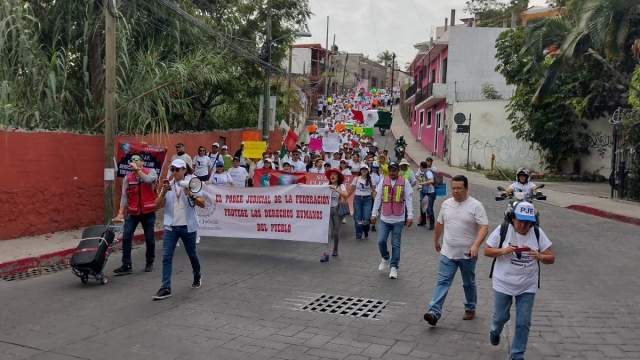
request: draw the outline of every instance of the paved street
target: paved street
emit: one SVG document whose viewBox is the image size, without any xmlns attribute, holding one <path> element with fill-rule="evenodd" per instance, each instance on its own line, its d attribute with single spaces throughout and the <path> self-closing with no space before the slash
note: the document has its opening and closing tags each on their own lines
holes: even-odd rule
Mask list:
<svg viewBox="0 0 640 360">
<path fill-rule="evenodd" d="M 178 248 L 174 260 L 173 297 L 156 303 L 150 298 L 160 286 L 161 253 L 158 248 L 156 268 L 152 273 L 143 273 L 144 250 L 134 250 L 134 274 L 123 277 L 111 276 L 109 284 L 103 286 L 94 281 L 84 285 L 68 271 L 17 282 L 0 282 L 0 359 L 45 359 L 49 360 L 82 359 L 219 359 L 506 359 L 513 323 L 509 324 L 499 347 L 490 346 L 488 339 L 491 311 L 490 259 L 481 256 L 477 266 L 478 300 L 477 319 L 462 321 L 462 286 L 458 275 L 447 299 L 443 317 L 434 329 L 422 320 L 437 277 L 437 254 L 433 248 L 433 232 L 417 227 L 405 228 L 399 278 L 391 281 L 387 272 L 378 272 L 379 257 L 375 238 L 356 243 L 352 221 L 350 217 L 343 229 L 339 257 L 320 264 L 321 245 L 298 242 L 241 239 L 203 238 L 199 248 L 203 271 L 203 288 L 191 291 L 190 265 L 182 247 Z M 542 267 L 542 287 L 537 296 L 526 359 L 640 359 L 640 282 L 635 272 L 640 252 L 636 227 L 538 202 L 543 228 L 554 243 L 557 264 Z M 301 306 L 321 293 L 390 301 L 375 320 L 302 311 Z M 505 203 L 493 201 L 495 191 L 471 184 L 470 194 L 484 203 L 493 229 L 499 224 Z M 120 254 L 115 254 L 108 265 L 109 275 L 119 264 Z"/>
</svg>

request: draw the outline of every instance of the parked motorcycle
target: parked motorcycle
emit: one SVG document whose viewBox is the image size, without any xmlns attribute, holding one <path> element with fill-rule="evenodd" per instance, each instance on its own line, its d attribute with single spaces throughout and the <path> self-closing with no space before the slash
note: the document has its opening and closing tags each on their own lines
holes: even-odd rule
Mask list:
<svg viewBox="0 0 640 360">
<path fill-rule="evenodd" d="M 395 154 L 397 161 L 399 161 L 404 158 L 405 154 L 405 147 L 403 146 L 397 146 L 395 149 Z"/>
<path fill-rule="evenodd" d="M 504 219 L 507 220 L 507 213 L 511 211 L 516 203 L 520 201 L 526 201 L 532 204 L 534 200 L 541 200 L 543 201 L 547 199 L 546 195 L 539 191 L 536 192 L 536 194 L 520 192 L 511 192 L 510 194 L 506 194 L 504 188 L 498 185 L 497 190 L 502 192 L 500 195 L 495 197 L 495 201 L 501 201 L 509 198 L 508 205 L 504 213 Z M 540 225 L 539 213 L 536 208 L 536 226 Z M 537 187 L 537 189 L 542 189 L 546 185 L 542 184 Z"/>
</svg>

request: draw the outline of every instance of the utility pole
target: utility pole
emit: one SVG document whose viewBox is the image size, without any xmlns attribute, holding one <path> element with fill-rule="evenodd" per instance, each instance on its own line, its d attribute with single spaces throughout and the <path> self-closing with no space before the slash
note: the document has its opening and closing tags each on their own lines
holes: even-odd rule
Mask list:
<svg viewBox="0 0 640 360">
<path fill-rule="evenodd" d="M 115 4 L 115 0 L 105 0 L 105 87 L 104 104 L 105 108 L 104 133 L 105 137 L 104 148 L 104 215 L 103 219 L 105 224 L 109 222 L 114 216 L 115 179 L 114 158 L 114 144 L 116 129 L 116 106 L 115 95 L 116 73 L 116 24 L 113 14 L 116 10 Z"/>
<path fill-rule="evenodd" d="M 333 39 L 333 44 L 331 50 L 330 60 L 329 63 L 330 63 L 328 75 L 328 86 L 332 85 L 331 84 L 331 77 L 333 69 L 334 60 L 333 55 L 333 50 L 335 47 L 335 35 L 336 37 L 335 33 Z M 332 90 L 332 86 L 328 92 L 327 91 L 327 96 L 329 95 Z"/>
<path fill-rule="evenodd" d="M 270 110 L 270 89 L 271 67 L 271 44 L 272 40 L 271 27 L 271 0 L 266 0 L 267 11 L 266 30 L 266 44 L 265 42 L 266 60 L 267 64 L 265 68 L 264 101 L 263 106 L 263 139 L 268 145 L 269 132 Z"/>
<path fill-rule="evenodd" d="M 393 53 L 392 63 L 391 72 L 391 86 L 390 90 L 391 94 L 391 101 L 390 112 L 393 113 L 393 105 L 395 101 L 394 92 L 394 79 L 395 65 L 395 61 L 396 55 L 397 54 Z"/>
<path fill-rule="evenodd" d="M 326 35 L 326 39 L 325 66 L 325 71 L 327 71 L 329 65 L 328 60 L 329 52 L 328 48 L 329 30 L 329 16 L 327 16 L 327 26 Z M 325 96 L 329 97 L 328 96 L 329 77 L 327 76 L 325 80 L 326 80 L 325 89 Z"/>
<path fill-rule="evenodd" d="M 342 90 L 341 90 L 344 95 L 344 86 L 346 74 L 347 67 L 348 63 L 349 54 L 347 51 L 343 72 L 342 87 L 341 85 Z"/>
<path fill-rule="evenodd" d="M 290 96 L 292 85 L 291 75 L 292 73 L 292 50 L 293 48 L 291 44 L 289 47 L 288 72 L 287 80 L 288 86 L 287 84 L 288 93 L 287 91 L 288 96 Z M 287 112 L 287 125 L 290 125 L 291 109 Z M 288 102 L 291 103 L 291 101 Z"/>
</svg>

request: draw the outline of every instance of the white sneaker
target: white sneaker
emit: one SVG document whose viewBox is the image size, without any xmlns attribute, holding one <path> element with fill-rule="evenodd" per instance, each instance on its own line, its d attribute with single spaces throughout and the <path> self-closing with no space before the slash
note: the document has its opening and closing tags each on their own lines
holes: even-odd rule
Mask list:
<svg viewBox="0 0 640 360">
<path fill-rule="evenodd" d="M 199 244 L 200 242 L 200 236 L 199 235 L 195 235 L 197 236 L 196 239 L 196 244 Z"/>
<path fill-rule="evenodd" d="M 397 273 L 397 268 L 395 267 L 391 267 L 389 277 L 391 279 L 397 279 L 398 274 Z"/>
<path fill-rule="evenodd" d="M 384 271 L 389 265 L 390 260 L 388 260 L 382 259 L 382 261 L 379 266 L 379 271 Z"/>
</svg>

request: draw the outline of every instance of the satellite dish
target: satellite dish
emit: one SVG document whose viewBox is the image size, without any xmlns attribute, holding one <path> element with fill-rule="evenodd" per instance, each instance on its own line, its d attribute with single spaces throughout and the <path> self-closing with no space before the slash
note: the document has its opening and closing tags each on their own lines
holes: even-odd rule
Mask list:
<svg viewBox="0 0 640 360">
<path fill-rule="evenodd" d="M 457 113 L 456 115 L 455 113 L 454 120 L 455 124 L 460 125 L 464 124 L 466 121 L 466 116 L 462 113 Z"/>
</svg>

